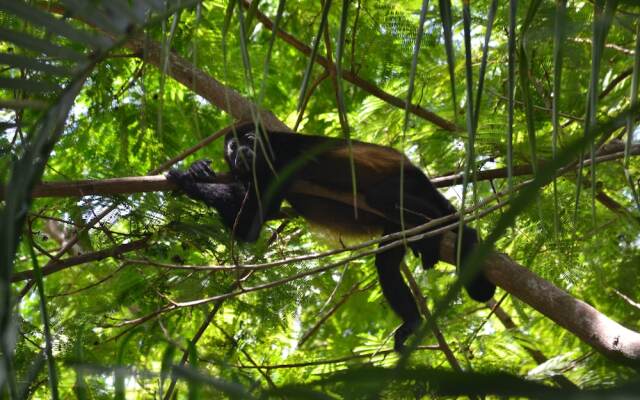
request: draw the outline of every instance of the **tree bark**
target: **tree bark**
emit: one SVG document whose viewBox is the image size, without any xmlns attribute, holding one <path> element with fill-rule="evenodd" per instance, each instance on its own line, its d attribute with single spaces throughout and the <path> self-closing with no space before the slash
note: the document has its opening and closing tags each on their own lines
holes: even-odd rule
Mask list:
<svg viewBox="0 0 640 400">
<path fill-rule="evenodd" d="M 571 295 L 542 278 L 536 275 L 504 254 L 500 253 L 492 253 L 485 262 L 484 270 L 489 280 L 503 289 L 532 307 L 572 333 L 601 353 L 615 360 L 636 365 L 640 365 L 640 333 L 628 329 L 612 320 L 588 304 L 571 296 Z M 454 247 L 456 239 L 454 234 L 448 233 L 442 242 L 440 252 L 442 260 L 449 263 L 455 263 Z"/>
<path fill-rule="evenodd" d="M 164 175 L 155 175 L 151 176 L 143 176 L 116 178 L 99 180 L 86 180 L 55 182 L 47 182 L 36 185 L 32 193 L 32 198 L 43 197 L 79 197 L 95 195 L 104 196 L 109 196 L 121 194 L 129 194 L 146 192 L 165 191 L 173 190 L 177 189 L 174 184 L 168 181 Z M 5 187 L 0 187 L 0 200 L 4 199 L 5 191 Z"/>
<path fill-rule="evenodd" d="M 228 113 L 237 120 L 253 120 L 258 110 L 257 106 L 238 92 L 222 83 L 174 52 L 168 51 L 168 74 L 174 79 L 201 96 L 220 109 Z M 163 53 L 161 45 L 157 42 L 140 38 L 135 38 L 124 44 L 130 49 L 142 55 L 144 61 L 162 70 L 163 60 Z M 268 129 L 289 131 L 291 130 L 270 111 L 260 108 L 259 113 L 262 122 Z"/>
</svg>

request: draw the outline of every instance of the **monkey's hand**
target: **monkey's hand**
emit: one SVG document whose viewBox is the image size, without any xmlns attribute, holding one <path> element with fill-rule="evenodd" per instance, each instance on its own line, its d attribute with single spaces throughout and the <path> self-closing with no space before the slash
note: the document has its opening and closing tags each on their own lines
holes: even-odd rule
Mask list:
<svg viewBox="0 0 640 400">
<path fill-rule="evenodd" d="M 208 182 L 212 178 L 216 176 L 215 172 L 210 168 L 211 160 L 207 159 L 203 159 L 195 162 L 188 168 L 187 174 L 191 176 L 196 182 Z"/>
<path fill-rule="evenodd" d="M 167 173 L 166 178 L 170 181 L 176 184 L 181 191 L 193 197 L 200 197 L 196 195 L 200 192 L 197 183 L 206 183 L 216 176 L 215 172 L 210 167 L 211 160 L 202 159 L 204 160 L 199 160 L 193 163 L 186 172 L 181 171 L 177 169 L 172 169 Z"/>
<path fill-rule="evenodd" d="M 187 192 L 195 187 L 195 181 L 191 175 L 187 173 L 174 168 L 173 168 L 167 172 L 166 177 L 169 181 L 173 183 L 177 186 L 179 191 L 183 192 Z"/>
</svg>

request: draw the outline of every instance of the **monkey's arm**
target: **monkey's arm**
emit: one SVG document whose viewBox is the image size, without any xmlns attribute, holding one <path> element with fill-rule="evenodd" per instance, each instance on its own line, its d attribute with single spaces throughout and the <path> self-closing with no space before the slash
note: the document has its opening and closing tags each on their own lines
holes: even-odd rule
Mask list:
<svg viewBox="0 0 640 400">
<path fill-rule="evenodd" d="M 174 184 L 189 197 L 195 200 L 200 201 L 217 210 L 228 227 L 233 228 L 234 223 L 239 212 L 247 191 L 243 184 L 239 182 L 219 183 L 203 183 L 203 181 L 212 180 L 216 178 L 215 174 L 209 167 L 207 162 L 201 160 L 193 164 L 185 173 L 175 169 L 170 170 L 167 175 L 167 179 Z"/>
<path fill-rule="evenodd" d="M 227 182 L 220 182 L 214 171 L 209 166 L 210 160 L 200 160 L 195 162 L 184 172 L 174 169 L 170 170 L 167 175 L 167 179 L 172 182 L 189 197 L 216 209 L 225 224 L 236 238 L 243 241 L 252 242 L 257 240 L 263 220 L 259 219 L 257 202 L 255 193 L 243 182 L 233 178 L 229 173 L 226 177 Z"/>
</svg>

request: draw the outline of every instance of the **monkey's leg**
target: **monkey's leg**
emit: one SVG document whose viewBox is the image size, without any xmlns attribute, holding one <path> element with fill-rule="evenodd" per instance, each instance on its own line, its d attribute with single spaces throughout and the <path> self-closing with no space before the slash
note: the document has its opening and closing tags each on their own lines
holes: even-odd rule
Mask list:
<svg viewBox="0 0 640 400">
<path fill-rule="evenodd" d="M 367 203 L 371 206 L 383 212 L 396 227 L 394 232 L 402 229 L 404 224 L 404 229 L 410 228 L 440 217 L 444 215 L 437 205 L 411 194 L 410 190 L 416 191 L 417 183 L 408 178 L 404 185 L 405 192 L 401 200 L 400 195 L 400 181 L 397 176 L 384 181 L 365 194 Z M 424 270 L 432 268 L 439 259 L 439 250 L 442 234 L 424 238 L 419 241 L 410 242 L 409 245 L 415 254 L 420 256 Z M 401 207 L 403 212 L 401 217 Z"/>
<path fill-rule="evenodd" d="M 406 176 L 403 187 L 404 193 L 401 202 L 400 193 L 400 177 L 391 177 L 365 194 L 367 202 L 372 206 L 382 211 L 391 219 L 400 220 L 400 207 L 403 211 L 402 215 L 406 227 L 412 227 L 456 212 L 455 208 L 441 195 L 425 177 L 415 176 Z M 409 243 L 409 245 L 415 254 L 420 254 L 423 268 L 430 269 L 439 259 L 439 248 L 443 236 L 440 234 Z M 477 301 L 484 302 L 489 300 L 495 292 L 495 285 L 486 279 L 483 273 L 479 272 L 469 280 L 465 287 L 471 298 Z M 464 225 L 462 232 L 463 236 L 461 250 L 462 268 L 478 241 L 476 230 Z M 458 233 L 457 225 L 452 231 Z M 445 224 L 456 223 L 453 220 Z M 436 229 L 442 225 L 431 228 Z"/>
<path fill-rule="evenodd" d="M 484 273 L 481 270 L 469 279 L 464 286 L 467 292 L 472 299 L 481 302 L 486 302 L 492 298 L 497 287 L 485 277 Z M 469 257 L 478 242 L 478 236 L 476 230 L 468 226 L 464 226 L 462 232 L 461 251 L 460 272 L 464 273 L 470 257 Z M 457 241 L 456 243 L 456 250 L 457 248 Z"/>
<path fill-rule="evenodd" d="M 412 242 L 409 245 L 415 253 L 419 253 L 421 258 L 422 264 L 424 269 L 432 268 L 439 259 L 440 244 L 443 238 L 443 234 L 436 235 Z M 481 302 L 485 302 L 492 298 L 495 292 L 496 286 L 486 278 L 482 271 L 479 271 L 467 280 L 464 286 L 471 299 Z M 437 226 L 430 229 L 435 229 L 448 224 L 456 224 L 452 231 L 458 235 L 462 235 L 461 248 L 460 273 L 465 272 L 470 256 L 478 242 L 478 236 L 476 230 L 468 226 L 464 225 L 461 232 L 457 225 L 457 219 Z M 410 195 L 406 195 L 404 201 L 406 209 L 413 210 L 423 210 L 428 212 L 433 209 L 430 206 L 420 199 Z M 411 227 L 411 219 L 407 216 L 404 221 Z M 457 255 L 457 247 L 458 241 L 456 241 L 455 251 Z M 447 214 L 434 217 L 438 218 Z"/>
<path fill-rule="evenodd" d="M 404 258 L 405 250 L 403 246 L 399 246 L 377 254 L 375 262 L 382 291 L 387 301 L 396 314 L 402 319 L 403 323 L 397 329 L 394 334 L 394 350 L 401 351 L 404 347 L 404 343 L 420 324 L 421 320 L 414 298 L 409 288 L 402 277 L 400 269 L 400 264 Z"/>
</svg>

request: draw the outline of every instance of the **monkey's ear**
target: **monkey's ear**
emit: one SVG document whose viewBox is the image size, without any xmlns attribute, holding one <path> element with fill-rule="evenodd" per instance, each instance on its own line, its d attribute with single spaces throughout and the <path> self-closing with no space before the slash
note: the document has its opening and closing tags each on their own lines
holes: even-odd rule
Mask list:
<svg viewBox="0 0 640 400">
<path fill-rule="evenodd" d="M 247 132 L 245 135 L 244 134 L 241 140 L 244 143 L 242 144 L 250 145 L 252 148 L 254 144 L 256 139 L 256 132 L 252 130 L 252 131 Z"/>
<path fill-rule="evenodd" d="M 254 153 L 252 145 L 246 144 L 241 144 L 237 149 L 235 153 L 232 157 L 233 165 L 231 166 L 235 171 L 243 173 L 251 173 L 253 163 Z"/>
</svg>

